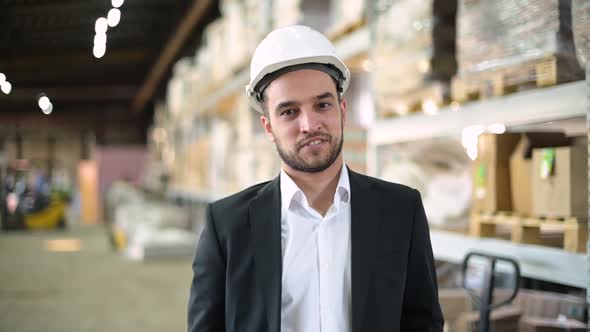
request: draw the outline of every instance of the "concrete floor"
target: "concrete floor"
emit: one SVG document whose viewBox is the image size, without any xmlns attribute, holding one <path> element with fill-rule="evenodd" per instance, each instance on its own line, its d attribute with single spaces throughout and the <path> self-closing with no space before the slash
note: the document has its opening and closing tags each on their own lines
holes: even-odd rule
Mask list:
<svg viewBox="0 0 590 332">
<path fill-rule="evenodd" d="M 182 261 L 142 263 L 130 261 L 110 248 L 104 227 L 86 226 L 78 229 L 61 232 L 22 232 L 12 233 L 0 232 L 0 332 L 29 332 L 38 331 L 49 332 L 58 331 L 62 332 L 119 331 L 124 332 L 143 331 L 186 331 L 186 306 L 192 273 L 190 258 Z M 75 252 L 51 252 L 46 249 L 48 242 L 57 239 L 80 239 L 81 249 Z"/>
</svg>

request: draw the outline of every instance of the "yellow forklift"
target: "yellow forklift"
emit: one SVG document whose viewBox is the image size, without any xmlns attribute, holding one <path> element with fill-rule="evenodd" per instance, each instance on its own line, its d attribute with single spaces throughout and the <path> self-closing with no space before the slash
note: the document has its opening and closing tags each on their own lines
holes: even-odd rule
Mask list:
<svg viewBox="0 0 590 332">
<path fill-rule="evenodd" d="M 3 230 L 33 230 L 64 229 L 66 225 L 65 221 L 66 211 L 69 199 L 69 194 L 63 191 L 55 190 L 45 193 L 33 190 L 26 183 L 27 168 L 22 168 L 14 171 L 14 183 L 7 185 L 4 182 L 0 195 L 0 223 Z"/>
</svg>

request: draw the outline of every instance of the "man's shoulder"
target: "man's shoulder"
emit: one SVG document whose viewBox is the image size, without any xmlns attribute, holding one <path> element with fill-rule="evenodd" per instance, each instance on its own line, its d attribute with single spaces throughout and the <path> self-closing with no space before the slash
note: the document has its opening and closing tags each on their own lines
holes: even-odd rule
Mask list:
<svg viewBox="0 0 590 332">
<path fill-rule="evenodd" d="M 416 196 L 417 190 L 408 186 L 401 184 L 384 180 L 363 174 L 349 171 L 352 176 L 358 181 L 366 184 L 368 188 L 372 191 L 387 193 L 395 195 L 408 196 Z"/>
<path fill-rule="evenodd" d="M 234 211 L 242 207 L 247 207 L 252 200 L 257 197 L 261 190 L 262 190 L 272 183 L 272 181 L 268 181 L 259 183 L 234 194 L 225 197 L 211 203 L 210 202 L 210 206 L 216 210 L 223 211 Z"/>
</svg>

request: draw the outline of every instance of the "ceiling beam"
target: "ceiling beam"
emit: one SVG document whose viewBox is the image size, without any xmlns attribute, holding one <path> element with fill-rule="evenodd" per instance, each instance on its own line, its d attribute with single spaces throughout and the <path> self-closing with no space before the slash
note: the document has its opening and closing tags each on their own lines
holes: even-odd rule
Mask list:
<svg viewBox="0 0 590 332">
<path fill-rule="evenodd" d="M 99 0 L 97 1 L 88 0 L 84 1 L 73 1 L 56 3 L 56 1 L 45 1 L 41 2 L 29 1 L 13 1 L 13 4 L 2 4 L 3 12 L 9 15 L 24 15 L 38 13 L 43 13 L 45 14 L 57 12 L 65 12 L 86 13 L 96 11 L 108 10 L 112 7 L 110 1 L 105 1 Z M 150 7 L 162 8 L 163 7 L 173 7 L 178 4 L 174 1 L 162 0 L 126 0 L 121 8 L 122 11 L 126 9 L 132 9 Z"/>
<path fill-rule="evenodd" d="M 128 100 L 132 98 L 137 91 L 138 87 L 128 85 L 116 86 L 77 87 L 53 87 L 41 89 L 39 88 L 23 88 L 15 89 L 8 95 L 0 96 L 0 102 L 5 101 L 14 102 L 12 101 L 34 100 L 39 93 L 43 92 L 53 100 L 58 100 L 66 102 L 87 101 L 101 101 Z"/>
<path fill-rule="evenodd" d="M 143 109 L 155 92 L 160 81 L 173 61 L 185 42 L 189 37 L 197 24 L 201 21 L 212 2 L 211 0 L 195 0 L 192 6 L 166 44 L 165 48 L 158 58 L 155 64 L 150 71 L 139 91 L 132 102 L 132 109 L 136 112 L 142 111 Z"/>
<path fill-rule="evenodd" d="M 101 64 L 105 65 L 120 64 L 127 64 L 131 65 L 143 62 L 147 60 L 149 56 L 150 48 L 136 48 L 107 50 L 107 54 L 102 59 L 96 59 L 92 54 L 92 49 L 90 45 L 87 51 L 74 53 L 49 55 L 21 55 L 17 57 L 8 58 L 4 61 L 0 61 L 0 66 L 7 76 L 12 71 L 34 68 L 41 68 L 51 66 L 66 66 L 69 68 L 76 65 L 86 65 L 90 64 L 100 66 Z M 89 45 L 93 42 L 90 40 Z"/>
<path fill-rule="evenodd" d="M 56 5 L 52 12 L 34 12 L 29 9 L 25 14 L 20 14 L 0 15 L 4 22 L 4 27 L 14 29 L 25 34 L 43 29 L 72 29 L 87 30 L 89 34 L 93 34 L 96 19 L 100 17 L 107 17 L 109 9 L 99 10 L 94 12 L 74 11 L 69 10 Z M 126 24 L 139 24 L 143 23 L 145 28 L 146 21 L 156 25 L 167 25 L 171 19 L 170 15 L 163 15 L 164 13 L 173 14 L 174 7 L 168 6 L 160 9 L 147 7 L 127 8 L 121 8 L 121 25 Z M 118 27 L 108 29 L 118 29 Z"/>
</svg>

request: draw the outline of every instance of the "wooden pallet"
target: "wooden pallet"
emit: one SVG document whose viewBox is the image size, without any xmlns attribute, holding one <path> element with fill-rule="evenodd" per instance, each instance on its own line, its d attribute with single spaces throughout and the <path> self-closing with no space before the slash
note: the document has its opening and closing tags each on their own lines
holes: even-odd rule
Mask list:
<svg viewBox="0 0 590 332">
<path fill-rule="evenodd" d="M 361 28 L 367 24 L 366 16 L 360 19 L 353 22 L 350 22 L 329 28 L 326 34 L 331 41 L 334 42 L 344 37 Z"/>
<path fill-rule="evenodd" d="M 552 218 L 521 216 L 517 214 L 509 212 L 503 212 L 487 213 L 484 212 L 480 213 L 472 213 L 471 220 L 470 235 L 478 237 L 495 237 L 502 236 L 498 228 L 503 227 L 509 229 L 509 234 L 511 242 L 529 244 L 546 245 L 551 238 L 556 239 L 555 235 L 559 235 L 559 245 L 566 251 L 582 253 L 586 251 L 586 244 L 588 237 L 588 226 L 578 221 L 576 217 L 564 218 Z"/>
<path fill-rule="evenodd" d="M 431 85 L 426 85 L 422 87 L 406 93 L 402 95 L 395 95 L 378 97 L 378 114 L 379 118 L 388 118 L 415 113 L 428 113 L 426 104 L 434 105 L 434 108 L 437 112 L 440 108 L 450 105 L 451 101 L 448 91 L 448 85 L 446 88 L 442 86 L 442 83 L 434 83 Z"/>
<path fill-rule="evenodd" d="M 462 102 L 501 96 L 520 91 L 533 89 L 581 79 L 583 79 L 583 73 L 573 61 L 573 58 L 560 57 L 556 56 L 549 56 L 513 65 L 496 68 L 475 73 L 466 73 L 458 75 L 452 80 L 451 89 L 452 99 L 458 102 Z"/>
</svg>

